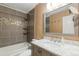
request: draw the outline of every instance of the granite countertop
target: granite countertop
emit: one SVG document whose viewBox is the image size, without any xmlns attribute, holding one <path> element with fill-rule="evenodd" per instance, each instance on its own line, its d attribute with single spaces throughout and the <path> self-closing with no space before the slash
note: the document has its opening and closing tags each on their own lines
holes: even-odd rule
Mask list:
<svg viewBox="0 0 79 59">
<path fill-rule="evenodd" d="M 45 39 L 37 40 L 36 39 L 31 42 L 31 43 L 40 47 L 52 53 L 54 53 L 60 56 L 79 56 L 79 45 L 77 45 L 66 43 L 60 43 L 62 42 L 57 43 L 53 41 L 47 40 L 49 39 Z"/>
</svg>

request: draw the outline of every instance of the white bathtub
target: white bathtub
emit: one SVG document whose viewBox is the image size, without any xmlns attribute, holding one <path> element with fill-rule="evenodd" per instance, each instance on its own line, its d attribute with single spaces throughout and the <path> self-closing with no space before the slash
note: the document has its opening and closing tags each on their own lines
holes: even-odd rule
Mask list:
<svg viewBox="0 0 79 59">
<path fill-rule="evenodd" d="M 27 50 L 26 50 L 23 52 L 16 55 L 14 56 L 31 56 L 31 50 L 29 49 Z"/>
<path fill-rule="evenodd" d="M 0 56 L 30 56 L 31 54 L 31 49 L 29 49 L 27 48 L 31 45 L 28 43 L 25 42 L 21 43 L 13 45 L 0 48 Z"/>
</svg>

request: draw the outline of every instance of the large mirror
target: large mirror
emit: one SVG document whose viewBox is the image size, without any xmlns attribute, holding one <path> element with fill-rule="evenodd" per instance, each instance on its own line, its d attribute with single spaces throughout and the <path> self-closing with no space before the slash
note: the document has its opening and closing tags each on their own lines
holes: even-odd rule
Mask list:
<svg viewBox="0 0 79 59">
<path fill-rule="evenodd" d="M 44 18 L 45 16 L 44 23 L 44 29 L 45 33 L 57 34 L 70 35 L 75 35 L 76 34 L 75 27 L 75 23 L 74 18 L 77 13 L 77 11 L 73 6 L 73 4 L 70 4 L 63 6 L 52 11 L 45 13 Z"/>
</svg>

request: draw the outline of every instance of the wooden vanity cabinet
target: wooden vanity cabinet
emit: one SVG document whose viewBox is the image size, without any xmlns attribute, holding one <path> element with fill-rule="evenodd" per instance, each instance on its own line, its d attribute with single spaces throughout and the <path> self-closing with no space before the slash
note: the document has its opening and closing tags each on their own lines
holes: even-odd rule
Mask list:
<svg viewBox="0 0 79 59">
<path fill-rule="evenodd" d="M 57 56 L 57 55 L 49 52 L 44 49 L 33 44 L 32 45 L 32 56 Z"/>
<path fill-rule="evenodd" d="M 40 56 L 42 54 L 42 50 L 38 47 L 34 45 L 32 47 L 32 55 L 35 56 Z"/>
</svg>

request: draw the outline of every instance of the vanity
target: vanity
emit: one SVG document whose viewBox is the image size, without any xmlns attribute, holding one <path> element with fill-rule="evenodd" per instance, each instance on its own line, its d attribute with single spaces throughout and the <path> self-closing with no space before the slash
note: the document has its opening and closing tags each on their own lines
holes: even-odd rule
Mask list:
<svg viewBox="0 0 79 59">
<path fill-rule="evenodd" d="M 79 27 L 79 24 L 76 23 L 79 23 L 79 17 L 76 17 L 77 15 L 73 9 L 74 9 L 73 4 L 70 4 L 66 5 L 62 7 L 52 11 L 48 12 L 44 14 L 44 38 L 42 39 L 37 40 L 39 39 L 33 39 L 31 43 L 32 43 L 32 55 L 35 56 L 79 56 L 79 29 L 78 31 Z M 78 10 L 76 9 L 75 9 L 76 11 Z"/>
<path fill-rule="evenodd" d="M 54 55 L 55 57 L 55 54 L 53 54 L 50 52 L 37 45 L 36 44 L 32 44 L 32 50 L 33 48 L 32 55 L 33 56 L 50 56 Z"/>
<path fill-rule="evenodd" d="M 47 50 L 48 47 L 47 47 L 47 44 L 49 46 L 48 43 L 45 42 L 44 43 L 46 43 L 45 47 L 44 45 L 42 45 L 43 44 L 43 41 L 41 40 L 38 41 L 38 42 L 32 41 L 32 56 L 58 56 L 57 54 L 53 53 L 51 51 Z M 41 41 L 41 42 L 40 42 Z M 38 42 L 39 42 L 39 43 Z M 41 43 L 42 43 L 42 44 Z M 41 44 L 41 45 L 40 45 Z"/>
<path fill-rule="evenodd" d="M 73 41 L 72 42 L 68 40 L 66 40 L 62 42 L 63 41 L 53 40 L 51 41 L 50 39 L 46 39 L 36 40 L 36 39 L 31 42 L 32 44 L 32 56 L 79 56 L 79 42 Z M 52 38 L 55 39 L 57 38 Z"/>
</svg>

